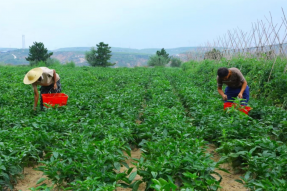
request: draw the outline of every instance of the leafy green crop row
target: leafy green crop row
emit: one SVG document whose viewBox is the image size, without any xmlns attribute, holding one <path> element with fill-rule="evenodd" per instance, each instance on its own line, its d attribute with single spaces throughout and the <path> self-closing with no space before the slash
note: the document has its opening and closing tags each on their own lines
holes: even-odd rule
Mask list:
<svg viewBox="0 0 287 191">
<path fill-rule="evenodd" d="M 83 67 L 77 68 L 57 67 L 56 72 L 60 74 L 63 87 L 63 92 L 69 95 L 68 105 L 63 107 L 34 112 L 32 110 L 33 95 L 32 88 L 22 83 L 23 77 L 30 67 L 1 67 L 0 90 L 0 188 L 8 188 L 12 189 L 21 175 L 24 167 L 39 164 L 38 170 L 42 171 L 57 187 L 63 190 L 114 190 L 118 187 L 130 187 L 136 191 L 141 183 L 146 182 L 146 190 L 160 190 L 164 188 L 188 190 L 216 190 L 220 187 L 221 175 L 215 172 L 221 162 L 230 161 L 236 169 L 246 173 L 240 181 L 251 190 L 261 189 L 286 190 L 286 144 L 287 112 L 280 108 L 264 105 L 265 101 L 260 99 L 251 99 L 250 104 L 253 109 L 248 116 L 232 108 L 227 112 L 223 112 L 223 103 L 217 93 L 215 78 L 210 76 L 216 69 L 209 62 L 195 67 L 192 73 L 188 70 L 161 68 L 135 68 L 131 69 L 123 68 L 116 69 Z M 140 147 L 142 151 L 141 159 L 135 159 L 136 171 L 125 162 L 130 156 L 130 145 Z M 218 150 L 223 156 L 222 160 L 215 162 L 210 159 L 211 155 L 206 153 L 206 145 L 212 142 L 219 146 Z M 54 188 L 44 184 L 40 186 L 44 179 L 40 179 L 38 187 L 30 190 L 53 190 Z M 137 174 L 141 176 L 141 180 L 133 181 Z"/>
<path fill-rule="evenodd" d="M 199 70 L 192 73 L 188 72 L 184 74 L 172 71 L 166 72 L 168 77 L 176 89 L 182 101 L 189 112 L 189 114 L 193 120 L 193 125 L 196 126 L 201 135 L 204 139 L 214 143 L 219 146 L 218 152 L 222 153 L 225 157 L 222 160 L 230 161 L 235 169 L 245 172 L 245 176 L 239 182 L 243 183 L 251 190 L 286 190 L 286 157 L 287 149 L 284 142 L 286 139 L 286 111 L 279 108 L 264 105 L 265 101 L 252 99 L 249 103 L 253 108 L 249 116 L 231 108 L 226 112 L 223 111 L 223 104 L 220 98 L 217 94 L 215 77 L 212 79 L 204 78 L 208 76 L 203 74 Z M 202 64 L 199 68 L 205 68 Z"/>
</svg>

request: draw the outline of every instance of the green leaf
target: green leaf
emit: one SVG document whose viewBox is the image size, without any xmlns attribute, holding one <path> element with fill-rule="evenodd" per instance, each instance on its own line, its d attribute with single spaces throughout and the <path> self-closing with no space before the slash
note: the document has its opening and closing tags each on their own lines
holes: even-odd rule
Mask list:
<svg viewBox="0 0 287 191">
<path fill-rule="evenodd" d="M 131 187 L 127 184 L 123 183 L 119 183 L 119 185 L 123 188 L 128 188 Z"/>
<path fill-rule="evenodd" d="M 217 168 L 222 171 L 230 174 L 231 173 L 227 170 L 222 168 Z"/>
<path fill-rule="evenodd" d="M 231 157 L 236 158 L 240 155 L 236 153 L 232 153 L 227 156 Z"/>
<path fill-rule="evenodd" d="M 153 183 L 159 185 L 160 185 L 160 182 L 156 179 L 152 179 Z"/>
<path fill-rule="evenodd" d="M 126 162 L 122 162 L 122 163 L 128 170 L 130 168 L 128 164 Z"/>
<path fill-rule="evenodd" d="M 46 180 L 46 178 L 40 178 L 37 182 L 36 184 L 39 184 Z"/>
<path fill-rule="evenodd" d="M 129 177 L 129 180 L 132 181 L 133 181 L 137 174 L 137 171 L 133 172 L 132 172 Z"/>
<path fill-rule="evenodd" d="M 157 172 L 151 172 L 152 175 L 155 180 L 158 174 Z"/>
<path fill-rule="evenodd" d="M 251 154 L 255 151 L 256 148 L 257 150 L 258 146 L 257 146 L 253 148 L 248 152 Z"/>
<path fill-rule="evenodd" d="M 250 176 L 251 172 L 249 171 L 245 174 L 244 179 L 247 180 L 251 177 Z"/>
<path fill-rule="evenodd" d="M 53 157 L 54 155 L 55 159 L 57 159 L 59 154 L 58 152 L 53 152 Z"/>
<path fill-rule="evenodd" d="M 215 174 L 220 178 L 219 181 L 220 183 L 222 180 L 222 176 L 217 172 L 213 171 L 213 172 L 209 174 Z M 211 177 L 212 177 L 212 176 L 211 175 Z"/>
<path fill-rule="evenodd" d="M 33 127 L 38 128 L 39 128 L 38 124 L 34 122 L 32 124 Z"/>
<path fill-rule="evenodd" d="M 168 175 L 167 175 L 169 182 L 174 183 L 172 177 Z"/>
<path fill-rule="evenodd" d="M 1 174 L 4 178 L 5 180 L 9 180 L 10 182 L 10 178 L 8 174 L 3 172 Z"/>
<path fill-rule="evenodd" d="M 165 186 L 163 185 L 167 184 L 167 181 L 162 178 L 159 178 L 160 185 Z"/>
<path fill-rule="evenodd" d="M 120 171 L 121 165 L 119 162 L 115 162 L 114 165 L 115 168 L 119 171 Z"/>
<path fill-rule="evenodd" d="M 166 154 L 169 158 L 170 155 L 170 152 L 169 150 Z"/>
<path fill-rule="evenodd" d="M 235 181 L 240 183 L 243 184 L 245 183 L 241 180 L 239 179 L 237 179 L 235 180 Z"/>
<path fill-rule="evenodd" d="M 139 185 L 143 182 L 139 180 L 136 180 L 138 181 L 134 181 L 136 182 L 134 183 L 132 191 L 138 191 Z"/>
<path fill-rule="evenodd" d="M 132 171 L 134 167 L 132 167 L 128 169 L 127 174 L 130 174 Z"/>
<path fill-rule="evenodd" d="M 262 183 L 258 182 L 253 182 L 253 184 L 262 188 L 266 188 L 265 187 Z"/>
</svg>

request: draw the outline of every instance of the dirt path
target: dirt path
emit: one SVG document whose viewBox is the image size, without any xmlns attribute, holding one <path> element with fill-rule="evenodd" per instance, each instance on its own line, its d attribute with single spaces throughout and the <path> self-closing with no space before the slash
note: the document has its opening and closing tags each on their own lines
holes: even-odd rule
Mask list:
<svg viewBox="0 0 287 191">
<path fill-rule="evenodd" d="M 133 149 L 131 152 L 131 158 L 135 158 L 139 159 L 141 156 L 141 150 L 139 149 Z M 130 160 L 126 161 L 130 168 L 131 167 L 135 167 L 135 165 L 131 164 L 134 162 L 132 159 L 128 159 Z M 130 191 L 133 189 L 131 188 L 117 188 L 117 191 Z M 141 183 L 138 189 L 139 190 L 141 190 L 139 191 L 145 190 L 145 183 Z M 140 180 L 143 178 L 138 175 L 137 174 L 134 180 L 135 182 L 136 180 Z M 124 170 L 128 170 L 124 167 L 122 167 L 121 170 L 122 173 Z M 134 168 L 133 171 L 133 172 L 137 170 L 138 169 Z"/>
<path fill-rule="evenodd" d="M 231 174 L 218 170 L 214 170 L 217 172 L 222 176 L 221 188 L 220 191 L 248 191 L 248 189 L 244 188 L 245 187 L 241 184 L 235 181 L 236 179 L 240 179 L 240 176 L 243 176 L 243 174 L 236 174 L 233 170 L 230 164 L 226 163 L 225 164 L 221 164 L 220 167 L 225 169 L 229 171 L 230 173 Z M 220 157 L 219 154 L 218 154 L 215 152 L 216 148 L 213 144 L 209 144 L 208 147 L 207 152 L 213 155 L 213 158 L 212 158 L 215 162 L 219 161 Z"/>
</svg>

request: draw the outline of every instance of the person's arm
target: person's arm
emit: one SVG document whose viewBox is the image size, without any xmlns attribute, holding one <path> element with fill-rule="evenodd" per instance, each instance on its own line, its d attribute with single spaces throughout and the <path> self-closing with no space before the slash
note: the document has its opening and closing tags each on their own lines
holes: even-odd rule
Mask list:
<svg viewBox="0 0 287 191">
<path fill-rule="evenodd" d="M 221 86 L 218 86 L 217 89 L 219 94 L 222 96 L 223 100 L 227 101 L 225 100 L 227 100 L 227 95 L 225 95 L 223 91 Z"/>
<path fill-rule="evenodd" d="M 54 84 L 54 89 L 56 90 L 57 89 L 56 78 L 56 72 L 57 71 L 53 70 L 53 74 Z"/>
<path fill-rule="evenodd" d="M 33 110 L 36 110 L 38 101 L 39 99 L 39 94 L 37 89 L 37 85 L 33 85 L 34 95 L 34 105 Z"/>
<path fill-rule="evenodd" d="M 243 93 L 245 90 L 247 86 L 247 81 L 244 81 L 242 86 L 241 89 L 240 93 L 238 94 L 238 98 L 242 99 L 243 97 Z"/>
</svg>

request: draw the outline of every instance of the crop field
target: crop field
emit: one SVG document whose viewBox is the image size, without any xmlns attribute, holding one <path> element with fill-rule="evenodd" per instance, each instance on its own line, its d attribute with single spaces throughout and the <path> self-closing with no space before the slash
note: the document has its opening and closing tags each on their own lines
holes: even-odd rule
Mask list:
<svg viewBox="0 0 287 191">
<path fill-rule="evenodd" d="M 36 186 L 29 190 L 48 190 L 110 191 L 125 188 L 132 190 L 141 190 L 144 184 L 145 190 L 178 190 L 187 191 L 220 190 L 223 178 L 220 171 L 228 173 L 220 164 L 229 163 L 234 171 L 243 175 L 237 181 L 248 190 L 287 190 L 287 111 L 281 108 L 264 104 L 264 98 L 257 99 L 252 98 L 249 103 L 253 109 L 248 116 L 234 108 L 224 111 L 222 99 L 217 93 L 215 76 L 209 77 L 177 68 L 103 68 L 56 66 L 50 68 L 55 69 L 61 78 L 62 92 L 69 95 L 67 106 L 39 111 L 33 111 L 33 91 L 31 86 L 23 84 L 24 75 L 32 68 L 26 67 L 0 66 L 0 190 L 13 190 L 18 181 L 23 178 L 23 168 L 28 167 L 37 167 L 53 184 L 46 184 L 46 178 L 41 178 Z M 207 151 L 210 143 L 217 148 L 215 152 L 222 157 L 216 162 Z M 133 158 L 133 165 L 126 163 L 131 160 L 131 151 L 136 148 L 141 150 L 141 158 Z M 140 179 L 134 178 L 140 175 Z"/>
</svg>

